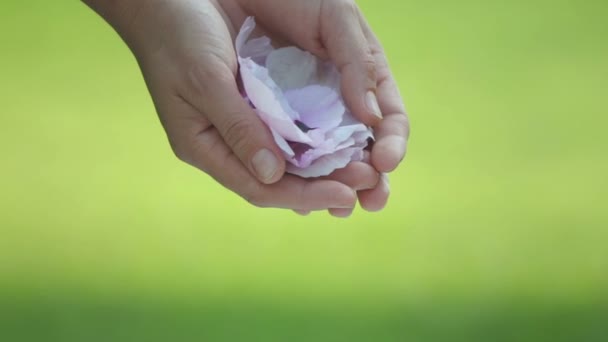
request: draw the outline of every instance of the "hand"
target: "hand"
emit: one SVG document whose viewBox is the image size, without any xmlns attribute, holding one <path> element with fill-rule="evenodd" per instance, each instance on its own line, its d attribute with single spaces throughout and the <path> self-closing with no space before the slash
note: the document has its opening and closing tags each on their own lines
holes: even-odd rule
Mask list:
<svg viewBox="0 0 608 342">
<path fill-rule="evenodd" d="M 342 75 L 342 92 L 347 106 L 360 121 L 375 127 L 376 142 L 373 147 L 371 155 L 371 163 L 380 172 L 387 173 L 393 171 L 405 156 L 407 140 L 409 136 L 409 122 L 395 81 L 390 70 L 386 56 L 380 43 L 373 33 L 354 0 L 218 0 L 226 8 L 232 23 L 241 23 L 247 15 L 254 15 L 257 21 L 271 33 L 280 34 L 279 38 L 294 44 L 322 58 L 329 58 L 336 64 Z"/>
<path fill-rule="evenodd" d="M 116 28 L 135 53 L 174 151 L 183 160 L 205 171 L 222 184 L 256 205 L 288 208 L 301 211 L 328 209 L 335 215 L 342 216 L 352 210 L 356 201 L 355 191 L 374 188 L 360 192 L 361 205 L 372 208 L 384 206 L 389 189 L 378 181 L 378 173 L 365 164 L 357 163 L 323 180 L 305 180 L 289 175 L 283 177 L 284 163 L 270 133 L 240 96 L 235 80 L 237 67 L 232 37 L 245 16 L 239 4 L 230 2 L 190 1 L 175 1 L 149 0 L 133 7 L 134 1 L 108 7 L 103 3 L 88 2 Z"/>
</svg>

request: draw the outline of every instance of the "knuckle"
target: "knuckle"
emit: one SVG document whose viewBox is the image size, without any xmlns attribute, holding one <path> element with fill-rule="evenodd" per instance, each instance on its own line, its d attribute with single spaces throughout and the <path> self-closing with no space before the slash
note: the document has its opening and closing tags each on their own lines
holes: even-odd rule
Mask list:
<svg viewBox="0 0 608 342">
<path fill-rule="evenodd" d="M 257 183 L 253 183 L 250 185 L 241 192 L 241 197 L 250 204 L 256 207 L 260 208 L 264 208 L 268 207 L 268 202 L 264 192 L 260 185 Z"/>
<path fill-rule="evenodd" d="M 169 138 L 171 148 L 175 156 L 181 161 L 197 168 L 206 173 L 209 165 L 208 160 L 203 157 L 209 155 L 216 145 L 203 143 L 188 139 L 184 140 L 180 140 Z"/>
<path fill-rule="evenodd" d="M 366 78 L 373 81 L 375 85 L 375 83 L 377 74 L 377 70 L 375 61 L 373 56 L 370 51 L 369 53 L 364 54 L 360 62 L 361 64 L 361 68 Z"/>
<path fill-rule="evenodd" d="M 232 72 L 224 65 L 220 63 L 206 61 L 205 63 L 195 62 L 186 62 L 183 71 L 187 87 L 186 91 L 193 96 L 198 96 L 210 94 L 220 85 L 229 84 L 234 81 Z"/>
<path fill-rule="evenodd" d="M 182 145 L 177 142 L 173 139 L 169 138 L 169 143 L 172 151 L 176 158 L 181 161 L 186 163 L 190 163 L 191 162 L 190 157 L 190 155 Z"/>
<path fill-rule="evenodd" d="M 254 129 L 251 121 L 238 115 L 235 114 L 230 116 L 235 117 L 226 121 L 223 128 L 223 134 L 224 138 L 228 144 L 232 147 L 235 152 L 241 151 L 248 148 L 249 144 L 250 137 L 253 137 Z"/>
<path fill-rule="evenodd" d="M 363 52 L 360 57 L 354 59 L 343 66 L 341 71 L 346 74 L 350 75 L 350 77 L 355 77 L 356 80 L 363 80 L 368 88 L 375 88 L 377 85 L 377 75 L 378 75 L 376 62 L 370 52 Z"/>
</svg>

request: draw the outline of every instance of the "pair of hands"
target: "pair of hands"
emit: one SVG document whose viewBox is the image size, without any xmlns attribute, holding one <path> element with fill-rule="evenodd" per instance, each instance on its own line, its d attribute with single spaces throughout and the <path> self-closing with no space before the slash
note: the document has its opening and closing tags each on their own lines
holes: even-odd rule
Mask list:
<svg viewBox="0 0 608 342">
<path fill-rule="evenodd" d="M 327 209 L 334 216 L 349 216 L 358 201 L 365 210 L 382 210 L 389 196 L 388 173 L 394 170 L 405 156 L 409 125 L 402 101 L 382 48 L 353 0 L 83 0 L 110 23 L 127 43 L 137 58 L 161 121 L 174 151 L 180 159 L 200 169 L 256 206 L 292 209 L 301 214 Z M 270 132 L 241 96 L 237 84 L 238 65 L 234 48 L 234 38 L 245 18 L 254 15 L 260 28 L 276 42 L 288 42 L 336 64 L 341 73 L 341 89 L 346 104 L 355 117 L 374 128 L 376 140 L 366 162 L 356 162 L 321 179 L 304 179 L 285 173 L 285 161 Z"/>
</svg>

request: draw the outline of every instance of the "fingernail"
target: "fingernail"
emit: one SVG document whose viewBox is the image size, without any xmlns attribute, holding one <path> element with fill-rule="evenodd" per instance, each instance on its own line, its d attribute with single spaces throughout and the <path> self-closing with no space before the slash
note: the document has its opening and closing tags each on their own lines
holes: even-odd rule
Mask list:
<svg viewBox="0 0 608 342">
<path fill-rule="evenodd" d="M 382 114 L 380 109 L 379 106 L 377 98 L 374 92 L 372 91 L 368 91 L 366 95 L 366 99 L 365 99 L 367 107 L 373 115 L 381 119 L 382 119 Z"/>
<path fill-rule="evenodd" d="M 279 161 L 273 152 L 269 150 L 264 148 L 257 152 L 254 156 L 252 160 L 252 164 L 255 172 L 256 172 L 258 179 L 265 183 L 270 182 L 277 172 L 279 168 Z"/>
</svg>

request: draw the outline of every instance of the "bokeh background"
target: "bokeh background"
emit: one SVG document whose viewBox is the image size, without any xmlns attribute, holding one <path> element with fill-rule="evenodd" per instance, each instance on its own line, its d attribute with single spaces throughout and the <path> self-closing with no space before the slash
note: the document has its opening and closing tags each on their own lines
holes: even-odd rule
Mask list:
<svg viewBox="0 0 608 342">
<path fill-rule="evenodd" d="M 386 210 L 376 215 L 359 211 L 349 220 L 339 220 L 321 212 L 305 218 L 284 211 L 254 208 L 172 155 L 133 56 L 108 25 L 78 1 L 6 1 L 0 6 L 0 341 L 583 341 L 608 340 L 608 140 L 605 127 L 608 123 L 608 1 L 575 1 L 418 1 L 365 0 L 359 2 L 386 48 L 412 119 L 412 135 L 407 162 L 391 178 L 393 194 Z"/>
</svg>

